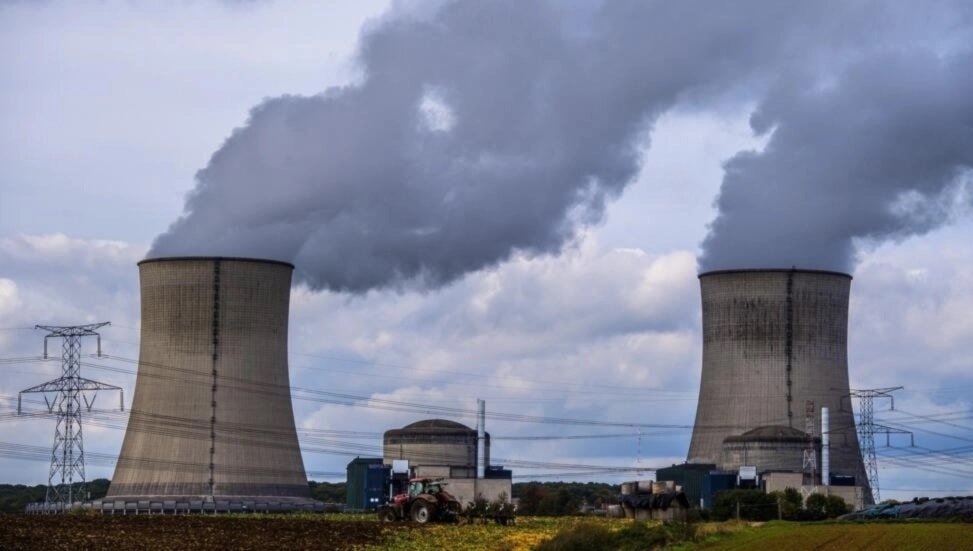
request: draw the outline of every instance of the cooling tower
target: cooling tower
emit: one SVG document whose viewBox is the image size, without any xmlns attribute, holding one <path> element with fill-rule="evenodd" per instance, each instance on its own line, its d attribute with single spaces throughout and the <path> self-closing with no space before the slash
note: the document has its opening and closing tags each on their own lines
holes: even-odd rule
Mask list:
<svg viewBox="0 0 973 551">
<path fill-rule="evenodd" d="M 847 333 L 850 276 L 842 273 L 794 269 L 790 270 L 761 270 L 715 271 L 701 274 L 703 349 L 702 373 L 697 414 L 688 456 L 690 463 L 720 463 L 725 438 L 730 445 L 743 434 L 758 428 L 785 427 L 803 432 L 805 428 L 805 402 L 813 399 L 816 413 L 828 406 L 831 412 L 831 473 L 855 476 L 857 484 L 865 487 L 864 496 L 869 494 L 848 394 Z M 820 438 L 820 427 L 816 417 L 813 438 Z"/>
<path fill-rule="evenodd" d="M 309 489 L 296 433 L 289 387 L 287 351 L 289 297 L 293 265 L 280 262 L 250 259 L 189 257 L 149 259 L 139 263 L 141 288 L 141 346 L 137 378 L 129 422 L 107 500 L 131 501 L 172 500 L 310 502 Z"/>
</svg>

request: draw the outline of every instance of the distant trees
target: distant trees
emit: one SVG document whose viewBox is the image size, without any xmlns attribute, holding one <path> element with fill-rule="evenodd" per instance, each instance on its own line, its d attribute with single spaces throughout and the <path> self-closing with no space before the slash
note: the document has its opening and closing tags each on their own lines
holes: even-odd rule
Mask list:
<svg viewBox="0 0 973 551">
<path fill-rule="evenodd" d="M 45 501 L 47 486 L 43 485 L 28 486 L 22 485 L 0 484 L 0 512 L 23 512 L 28 503 Z M 110 483 L 109 479 L 96 479 L 87 482 L 86 488 L 91 500 L 103 498 L 106 494 Z M 72 487 L 76 490 L 80 489 L 80 484 L 76 484 Z"/>
<path fill-rule="evenodd" d="M 778 513 L 776 496 L 754 489 L 737 489 L 718 492 L 714 498 L 714 503 L 711 515 L 715 520 L 726 520 L 738 517 L 737 512 L 739 510 L 739 518 L 743 520 L 765 521 L 777 518 Z"/>
<path fill-rule="evenodd" d="M 850 508 L 843 499 L 837 496 L 825 496 L 821 494 L 815 493 L 808 496 L 805 505 L 805 510 L 810 518 L 807 520 L 818 520 L 836 517 L 850 512 Z"/>
<path fill-rule="evenodd" d="M 559 516 L 579 514 L 580 509 L 583 504 L 598 506 L 611 503 L 616 503 L 620 490 L 620 486 L 601 483 L 528 482 L 513 484 L 513 498 L 519 498 L 518 515 L 531 516 Z"/>
<path fill-rule="evenodd" d="M 736 518 L 738 505 L 740 520 L 763 521 L 777 519 L 778 515 L 784 520 L 807 521 L 834 518 L 850 512 L 850 507 L 841 497 L 812 493 L 805 502 L 800 492 L 793 488 L 788 488 L 782 492 L 774 492 L 767 494 L 755 489 L 722 491 L 716 494 L 711 518 L 722 520 Z"/>
<path fill-rule="evenodd" d="M 312 498 L 327 503 L 346 503 L 346 482 L 335 483 L 325 482 L 309 481 L 309 486 Z"/>
</svg>

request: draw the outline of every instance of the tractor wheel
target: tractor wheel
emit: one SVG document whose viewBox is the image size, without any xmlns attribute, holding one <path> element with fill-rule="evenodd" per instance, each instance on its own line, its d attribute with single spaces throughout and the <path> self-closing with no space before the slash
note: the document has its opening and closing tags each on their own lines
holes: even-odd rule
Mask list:
<svg viewBox="0 0 973 551">
<path fill-rule="evenodd" d="M 418 500 L 412 505 L 411 512 L 411 516 L 414 521 L 419 524 L 424 524 L 434 520 L 436 512 L 434 505 L 422 500 Z"/>
<path fill-rule="evenodd" d="M 390 507 L 381 507 L 378 512 L 379 520 L 382 522 L 393 522 L 397 520 L 397 516 L 394 510 Z"/>
</svg>

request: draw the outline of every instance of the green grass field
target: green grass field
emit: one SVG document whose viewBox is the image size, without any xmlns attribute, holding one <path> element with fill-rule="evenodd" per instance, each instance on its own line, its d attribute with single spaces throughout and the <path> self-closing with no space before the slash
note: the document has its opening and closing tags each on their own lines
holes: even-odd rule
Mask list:
<svg viewBox="0 0 973 551">
<path fill-rule="evenodd" d="M 973 550 L 973 523 L 927 522 L 889 522 L 855 523 L 828 522 L 816 523 L 774 522 L 757 525 L 730 523 L 702 523 L 698 525 L 696 541 L 678 544 L 670 548 L 682 551 L 701 550 L 759 550 L 778 551 L 801 550 L 931 550 L 938 551 Z M 614 531 L 630 526 L 633 521 L 605 519 L 554 518 L 521 518 L 515 527 L 496 526 L 436 525 L 398 532 L 394 529 L 385 533 L 384 548 L 396 550 L 450 549 L 459 550 L 527 551 L 571 527 L 603 525 Z"/>
<path fill-rule="evenodd" d="M 812 549 L 817 550 L 933 550 L 938 551 L 973 550 L 973 523 L 921 522 L 823 523 L 804 523 L 772 522 L 760 526 L 743 528 L 711 537 L 708 541 L 681 547 L 679 549 L 796 551 Z"/>
</svg>

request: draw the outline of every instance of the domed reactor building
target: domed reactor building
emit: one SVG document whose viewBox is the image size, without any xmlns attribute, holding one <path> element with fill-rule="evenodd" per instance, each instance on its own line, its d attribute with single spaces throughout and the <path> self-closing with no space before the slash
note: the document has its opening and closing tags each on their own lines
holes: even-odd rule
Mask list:
<svg viewBox="0 0 973 551">
<path fill-rule="evenodd" d="M 141 292 L 141 347 L 136 385 L 128 426 L 112 482 L 102 508 L 175 511 L 312 510 L 322 505 L 311 499 L 294 422 L 289 383 L 287 346 L 289 299 L 293 266 L 282 262 L 240 258 L 189 257 L 148 259 L 139 263 Z"/>
<path fill-rule="evenodd" d="M 464 506 L 476 498 L 509 500 L 512 495 L 512 473 L 501 466 L 490 466 L 490 435 L 484 430 L 481 438 L 477 430 L 454 421 L 442 419 L 428 419 L 409 424 L 401 428 L 385 431 L 383 439 L 383 460 L 385 465 L 393 466 L 400 461 L 407 462 L 410 474 L 417 477 L 444 478 L 447 483 L 447 488 Z M 483 425 L 483 410 L 479 426 Z M 479 442 L 483 442 L 483 448 L 479 449 Z"/>
<path fill-rule="evenodd" d="M 689 463 L 712 464 L 731 471 L 745 465 L 756 467 L 759 472 L 802 470 L 804 449 L 813 448 L 820 468 L 820 410 L 825 406 L 830 412 L 830 472 L 838 478 L 860 487 L 860 499 L 868 504 L 871 500 L 850 402 L 847 354 L 848 311 L 851 276 L 842 273 L 810 270 L 767 270 L 715 271 L 701 274 L 703 350 L 701 381 L 697 413 L 688 456 Z M 806 404 L 813 401 L 814 435 L 805 432 Z M 820 469 L 817 480 L 803 482 L 812 486 L 830 483 L 820 480 Z"/>
</svg>

